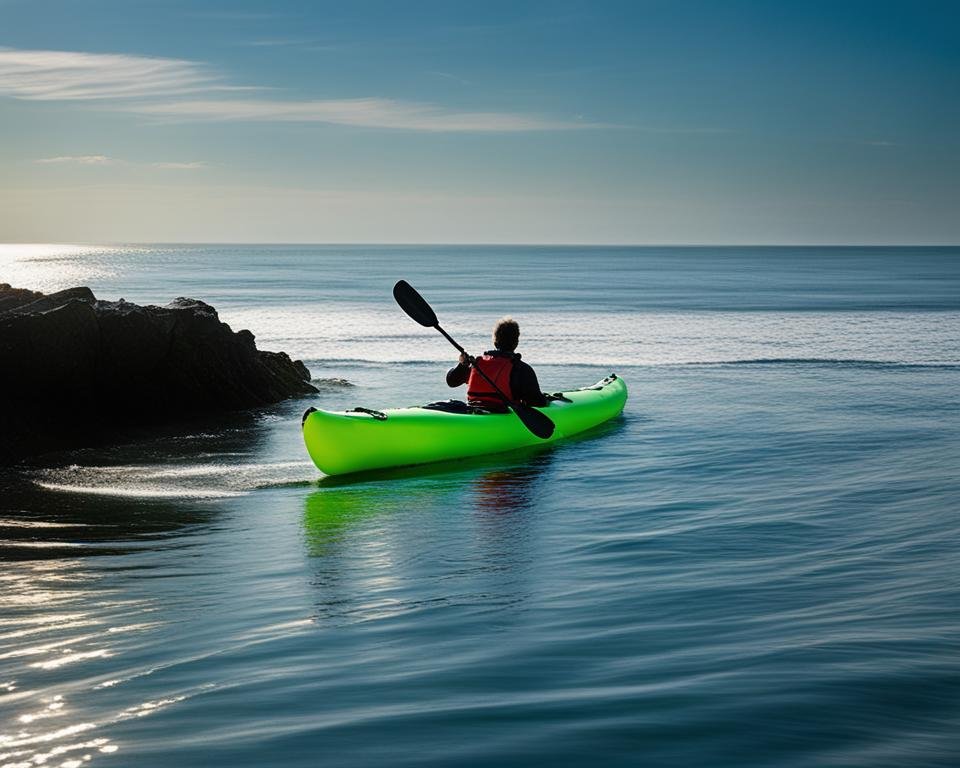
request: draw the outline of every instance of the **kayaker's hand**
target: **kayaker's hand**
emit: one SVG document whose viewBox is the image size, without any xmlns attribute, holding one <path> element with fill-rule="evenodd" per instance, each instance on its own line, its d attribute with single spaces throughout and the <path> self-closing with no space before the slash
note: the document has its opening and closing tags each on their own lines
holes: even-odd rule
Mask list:
<svg viewBox="0 0 960 768">
<path fill-rule="evenodd" d="M 464 366 L 469 366 L 470 362 L 469 357 L 465 352 L 460 354 L 459 359 L 459 365 Z"/>
</svg>

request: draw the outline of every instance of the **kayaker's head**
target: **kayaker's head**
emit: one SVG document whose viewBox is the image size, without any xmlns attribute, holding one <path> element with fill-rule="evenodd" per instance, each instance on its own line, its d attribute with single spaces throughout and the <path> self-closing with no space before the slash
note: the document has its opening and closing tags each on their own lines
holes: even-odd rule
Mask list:
<svg viewBox="0 0 960 768">
<path fill-rule="evenodd" d="M 494 345 L 497 350 L 507 352 L 512 352 L 516 349 L 519 339 L 519 328 L 518 323 L 508 316 L 500 319 L 494 327 L 493 336 Z"/>
</svg>

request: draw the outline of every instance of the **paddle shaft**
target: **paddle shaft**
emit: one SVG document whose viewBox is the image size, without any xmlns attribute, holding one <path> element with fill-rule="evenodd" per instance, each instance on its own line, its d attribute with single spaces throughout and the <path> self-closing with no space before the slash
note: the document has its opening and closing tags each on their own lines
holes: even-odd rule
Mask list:
<svg viewBox="0 0 960 768">
<path fill-rule="evenodd" d="M 433 327 L 437 330 L 461 353 L 466 354 L 470 357 L 468 353 L 466 353 L 465 349 L 454 340 L 439 324 L 435 324 Z"/>
</svg>

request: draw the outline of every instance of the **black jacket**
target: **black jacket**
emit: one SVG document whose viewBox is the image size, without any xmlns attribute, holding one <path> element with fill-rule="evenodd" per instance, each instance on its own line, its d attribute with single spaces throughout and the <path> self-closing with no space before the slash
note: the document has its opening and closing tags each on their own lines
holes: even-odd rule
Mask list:
<svg viewBox="0 0 960 768">
<path fill-rule="evenodd" d="M 541 407 L 547 404 L 546 399 L 540 389 L 537 377 L 532 367 L 521 360 L 520 354 L 495 350 L 483 353 L 490 356 L 503 357 L 511 357 L 513 361 L 510 377 L 510 388 L 515 399 L 528 406 Z M 470 365 L 458 364 L 447 371 L 446 380 L 449 387 L 457 387 L 467 383 L 470 371 Z"/>
</svg>

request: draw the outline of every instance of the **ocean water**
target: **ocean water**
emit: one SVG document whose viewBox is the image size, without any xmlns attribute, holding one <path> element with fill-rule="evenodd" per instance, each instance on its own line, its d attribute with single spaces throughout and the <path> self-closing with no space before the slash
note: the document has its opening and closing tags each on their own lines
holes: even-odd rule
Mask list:
<svg viewBox="0 0 960 768">
<path fill-rule="evenodd" d="M 262 349 L 284 349 L 309 364 L 320 394 L 253 412 L 134 430 L 114 445 L 50 455 L 0 474 L 0 766 L 635 766 L 954 766 L 960 754 L 960 248 L 698 248 L 255 246 L 0 246 L 0 281 L 48 291 L 86 283 L 101 297 L 162 304 L 182 295 L 205 299 L 234 327 L 253 330 Z M 402 276 L 423 292 L 449 332 L 472 351 L 485 349 L 493 321 L 510 313 L 521 323 L 521 349 L 548 391 L 587 385 L 616 370 L 632 393 L 623 416 L 593 433 L 549 449 L 385 473 L 359 480 L 323 479 L 306 457 L 298 431 L 305 407 L 396 406 L 449 397 L 441 376 L 457 355 L 439 335 L 415 325 L 391 302 L 390 287 Z"/>
</svg>

